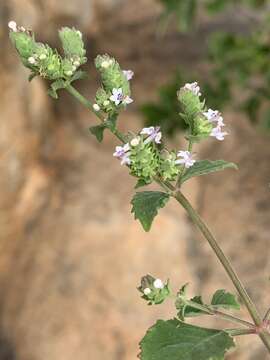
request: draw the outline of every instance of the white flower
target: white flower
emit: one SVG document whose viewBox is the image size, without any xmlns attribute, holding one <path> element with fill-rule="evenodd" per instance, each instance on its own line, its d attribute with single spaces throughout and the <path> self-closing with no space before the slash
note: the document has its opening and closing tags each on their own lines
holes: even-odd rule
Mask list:
<svg viewBox="0 0 270 360">
<path fill-rule="evenodd" d="M 131 70 L 123 70 L 124 75 L 125 75 L 127 80 L 129 81 L 133 78 L 134 74 L 135 73 Z"/>
<path fill-rule="evenodd" d="M 64 73 L 68 76 L 72 76 L 73 74 L 74 73 L 70 70 L 68 71 L 67 71 Z"/>
<path fill-rule="evenodd" d="M 112 96 L 111 94 L 110 100 L 115 103 L 116 106 L 120 104 L 122 102 L 123 98 L 123 92 L 122 88 L 116 89 L 115 87 L 112 91 Z"/>
<path fill-rule="evenodd" d="M 93 104 L 93 108 L 96 112 L 100 111 L 100 106 L 97 104 Z"/>
<path fill-rule="evenodd" d="M 164 284 L 163 284 L 162 280 L 158 279 L 156 279 L 153 284 L 153 286 L 157 289 L 163 289 L 164 288 Z"/>
<path fill-rule="evenodd" d="M 80 66 L 80 62 L 77 60 L 73 62 L 74 66 L 79 67 Z"/>
<path fill-rule="evenodd" d="M 138 136 L 134 138 L 130 141 L 131 146 L 136 147 L 138 144 L 139 146 L 140 141 L 140 137 Z"/>
<path fill-rule="evenodd" d="M 176 159 L 175 164 L 182 164 L 187 168 L 193 166 L 196 161 L 197 160 L 192 159 L 192 154 L 188 151 L 179 151 L 176 156 L 182 158 L 177 160 Z"/>
<path fill-rule="evenodd" d="M 194 83 L 186 83 L 184 87 L 182 87 L 186 90 L 192 91 L 196 96 L 201 96 L 200 87 L 199 87 L 197 82 L 192 82 Z"/>
<path fill-rule="evenodd" d="M 145 288 L 143 291 L 143 292 L 145 295 L 149 295 L 151 293 L 151 289 L 149 288 Z"/>
<path fill-rule="evenodd" d="M 218 127 L 213 128 L 211 133 L 210 136 L 215 137 L 217 140 L 222 141 L 223 141 L 226 135 L 228 135 L 228 133 L 226 132 L 222 132 L 221 126 L 216 126 Z"/>
<path fill-rule="evenodd" d="M 18 31 L 16 22 L 14 21 L 10 21 L 8 24 L 9 29 L 10 29 L 15 32 L 17 32 Z"/>
<path fill-rule="evenodd" d="M 144 128 L 142 129 L 140 133 L 140 134 L 144 135 L 148 135 L 148 136 L 144 142 L 146 144 L 152 141 L 153 141 L 158 144 L 161 142 L 162 134 L 160 130 L 160 127 L 156 127 L 150 126 L 152 127 Z"/>
<path fill-rule="evenodd" d="M 45 60 L 47 56 L 46 54 L 41 54 L 39 57 L 40 60 Z"/>
<path fill-rule="evenodd" d="M 223 121 L 223 117 L 222 117 L 220 112 L 217 110 L 208 109 L 207 112 L 204 112 L 203 115 L 207 118 L 209 122 L 216 122 L 218 126 L 223 127 L 221 126 L 225 126 L 225 125 Z"/>
<path fill-rule="evenodd" d="M 28 58 L 28 62 L 31 64 L 36 64 L 36 59 L 32 56 Z"/>
</svg>

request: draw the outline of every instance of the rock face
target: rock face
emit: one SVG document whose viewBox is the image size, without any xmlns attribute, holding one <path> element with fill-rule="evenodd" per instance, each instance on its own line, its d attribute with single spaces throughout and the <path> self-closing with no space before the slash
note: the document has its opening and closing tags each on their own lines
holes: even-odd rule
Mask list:
<svg viewBox="0 0 270 360">
<path fill-rule="evenodd" d="M 90 59 L 98 52 L 111 52 L 127 67 L 136 71 L 133 97 L 141 101 L 154 94 L 157 86 L 167 79 L 185 51 L 183 61 L 196 60 L 198 47 L 188 46 L 188 39 L 171 34 L 167 39 L 156 39 L 155 32 L 157 8 L 151 0 L 137 2 L 129 1 L 28 1 L 6 2 L 0 5 L 1 23 L 0 32 L 1 48 L 0 77 L 3 90 L 0 99 L 1 112 L 0 135 L 1 158 L 0 237 L 0 360 L 74 360 L 105 359 L 126 360 L 135 359 L 139 351 L 137 344 L 147 328 L 160 317 L 167 318 L 173 316 L 173 305 L 169 303 L 150 309 L 140 299 L 136 289 L 141 276 L 148 273 L 164 278 L 169 277 L 176 288 L 186 282 L 192 283 L 191 290 L 201 292 L 207 297 L 218 288 L 232 289 L 230 283 L 205 243 L 190 224 L 183 211 L 173 202 L 162 211 L 150 233 L 145 234 L 130 213 L 129 203 L 133 193 L 133 180 L 112 156 L 112 149 L 117 143 L 107 134 L 104 145 L 100 145 L 88 135 L 87 127 L 95 123 L 95 119 L 65 93 L 57 103 L 46 95 L 47 84 L 36 78 L 30 85 L 27 81 L 27 73 L 19 63 L 7 39 L 5 27 L 9 19 L 32 26 L 41 37 L 52 44 L 56 43 L 55 32 L 60 25 L 78 25 L 88 36 Z M 229 114 L 231 121 L 231 135 L 226 142 L 202 148 L 206 156 L 231 160 L 239 164 L 239 173 L 230 171 L 191 183 L 185 190 L 211 226 L 256 300 L 265 310 L 268 305 L 268 272 L 269 194 L 268 139 L 249 128 L 248 124 Z M 260 343 L 248 338 L 245 344 L 248 353 L 235 353 L 227 359 L 267 359 Z M 139 116 L 135 107 L 124 115 L 123 127 L 140 128 Z M 92 95 L 96 87 L 95 79 L 82 92 Z M 92 80 L 95 73 L 90 68 Z"/>
</svg>

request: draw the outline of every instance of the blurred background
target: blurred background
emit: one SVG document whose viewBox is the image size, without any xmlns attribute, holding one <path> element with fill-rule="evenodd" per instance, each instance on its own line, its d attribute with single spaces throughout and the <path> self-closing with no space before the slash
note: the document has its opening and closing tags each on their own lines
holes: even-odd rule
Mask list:
<svg viewBox="0 0 270 360">
<path fill-rule="evenodd" d="M 230 135 L 222 143 L 212 140 L 197 146 L 198 158 L 223 159 L 238 163 L 239 172 L 230 171 L 193 180 L 185 188 L 185 192 L 213 230 L 225 252 L 231 259 L 251 295 L 264 312 L 270 305 L 269 289 L 270 171 L 270 103 L 270 42 L 269 1 L 257 0 L 33 0 L 0 0 L 0 170 L 0 360 L 128 360 L 135 359 L 139 351 L 138 343 L 148 327 L 159 318 L 167 319 L 174 316 L 173 304 L 169 302 L 156 307 L 147 307 L 136 290 L 142 275 L 148 273 L 163 279 L 170 278 L 175 290 L 189 281 L 191 293 L 201 293 L 207 300 L 216 289 L 223 288 L 234 292 L 230 282 L 208 246 L 191 224 L 182 209 L 172 202 L 160 212 L 150 233 L 145 233 L 130 213 L 130 201 L 135 181 L 112 155 L 116 141 L 107 133 L 101 146 L 87 129 L 97 120 L 67 94 L 61 91 L 58 102 L 48 97 L 46 83 L 39 78 L 27 83 L 28 72 L 21 64 L 8 39 L 7 23 L 11 20 L 35 31 L 39 40 L 58 47 L 57 29 L 64 25 L 76 27 L 83 32 L 87 47 L 89 80 L 75 85 L 92 100 L 99 84 L 93 65 L 96 54 L 107 53 L 117 58 L 123 69 L 132 69 L 135 73 L 132 97 L 136 100 L 121 117 L 121 130 L 138 130 L 145 124 L 161 123 L 172 147 L 182 148 L 184 127 L 177 115 L 176 90 L 187 81 L 199 80 L 209 107 L 217 107 L 223 111 Z M 239 348 L 228 359 L 268 359 L 260 341 L 252 337 L 238 338 Z M 218 327 L 225 324 L 210 319 L 206 324 Z M 249 318 L 243 308 L 242 317 Z"/>
</svg>

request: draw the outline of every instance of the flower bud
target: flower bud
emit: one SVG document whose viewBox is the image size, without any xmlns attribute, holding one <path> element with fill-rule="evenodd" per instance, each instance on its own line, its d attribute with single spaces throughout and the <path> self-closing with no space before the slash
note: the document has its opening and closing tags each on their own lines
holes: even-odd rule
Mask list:
<svg viewBox="0 0 270 360">
<path fill-rule="evenodd" d="M 129 82 L 127 78 L 121 69 L 120 66 L 116 60 L 108 55 L 100 55 L 96 57 L 95 64 L 96 68 L 100 73 L 102 82 L 104 89 L 108 95 L 112 95 L 114 89 L 122 89 L 123 98 L 130 97 L 130 87 Z"/>
<path fill-rule="evenodd" d="M 59 36 L 64 50 L 65 55 L 67 59 L 75 58 L 76 63 L 83 64 L 87 61 L 86 55 L 86 51 L 84 47 L 84 43 L 82 39 L 82 36 L 80 32 L 74 28 L 63 27 L 59 32 Z M 76 66 L 78 65 L 73 64 Z"/>
<path fill-rule="evenodd" d="M 163 283 L 160 279 L 156 279 L 150 275 L 147 275 L 141 278 L 141 284 L 138 288 L 142 295 L 142 298 L 146 300 L 146 302 L 147 300 L 149 305 L 157 304 L 161 304 L 170 294 L 171 292 L 169 287 L 169 283 L 168 279 L 167 282 Z"/>
</svg>

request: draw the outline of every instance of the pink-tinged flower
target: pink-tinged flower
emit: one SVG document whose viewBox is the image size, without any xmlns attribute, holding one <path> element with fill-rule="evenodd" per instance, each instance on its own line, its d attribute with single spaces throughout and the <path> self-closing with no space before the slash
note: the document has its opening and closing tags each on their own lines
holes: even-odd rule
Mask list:
<svg viewBox="0 0 270 360">
<path fill-rule="evenodd" d="M 133 78 L 134 74 L 135 73 L 131 70 L 123 70 L 123 72 L 127 80 L 129 81 Z"/>
<path fill-rule="evenodd" d="M 215 137 L 217 140 L 222 141 L 223 141 L 226 135 L 228 135 L 228 133 L 227 132 L 223 132 L 221 128 L 221 126 L 216 126 L 218 127 L 213 128 L 211 133 L 210 136 Z"/>
<path fill-rule="evenodd" d="M 142 135 L 148 135 L 148 136 L 144 142 L 145 144 L 149 143 L 153 141 L 158 144 L 162 143 L 161 142 L 162 134 L 160 130 L 160 127 L 156 127 L 150 126 L 152 127 L 144 128 L 142 129 L 140 133 Z"/>
<path fill-rule="evenodd" d="M 127 96 L 125 96 L 122 101 L 123 103 L 123 104 L 127 105 L 132 103 L 133 101 L 133 99 L 131 97 Z"/>
<path fill-rule="evenodd" d="M 197 82 L 192 82 L 194 83 L 186 83 L 183 88 L 186 90 L 192 91 L 196 96 L 201 96 L 200 87 L 199 87 Z"/>
<path fill-rule="evenodd" d="M 116 146 L 115 151 L 113 154 L 114 157 L 116 157 L 121 160 L 121 165 L 127 164 L 128 166 L 131 162 L 130 158 L 129 160 L 130 151 L 129 153 L 130 147 L 130 146 L 128 143 L 122 146 Z"/>
<path fill-rule="evenodd" d="M 115 87 L 112 91 L 112 96 L 111 94 L 110 100 L 115 103 L 116 106 L 118 106 L 121 102 L 126 105 L 127 105 L 133 102 L 133 98 L 132 100 L 129 96 L 124 96 L 122 88 L 116 89 Z"/>
<path fill-rule="evenodd" d="M 216 122 L 219 127 L 225 126 L 224 122 L 223 121 L 223 117 L 222 117 L 220 112 L 217 110 L 208 109 L 207 112 L 204 112 L 203 115 L 207 118 L 209 122 Z"/>
<path fill-rule="evenodd" d="M 183 165 L 187 168 L 189 168 L 194 165 L 194 163 L 197 161 L 192 158 L 192 153 L 191 153 L 188 151 L 180 151 L 177 153 L 177 157 L 181 158 L 175 161 L 175 164 L 179 164 Z"/>
</svg>

